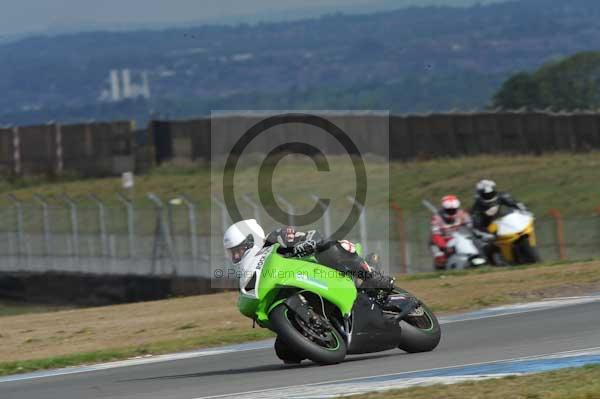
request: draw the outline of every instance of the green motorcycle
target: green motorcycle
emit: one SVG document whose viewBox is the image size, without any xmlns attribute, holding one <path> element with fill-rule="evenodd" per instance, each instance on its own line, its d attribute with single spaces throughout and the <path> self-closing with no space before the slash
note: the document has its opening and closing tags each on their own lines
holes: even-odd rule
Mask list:
<svg viewBox="0 0 600 399">
<path fill-rule="evenodd" d="M 341 362 L 347 354 L 364 354 L 398 348 L 410 353 L 431 351 L 438 345 L 441 335 L 440 325 L 434 314 L 418 299 L 404 290 L 396 288 L 385 298 L 374 298 L 356 287 L 351 277 L 319 263 L 316 256 L 298 259 L 281 256 L 277 251 L 279 244 L 259 250 L 244 263 L 240 283 L 238 306 L 241 313 L 253 320 L 260 326 L 274 331 L 277 335 L 275 349 L 278 357 L 287 363 L 297 363 L 305 359 L 309 359 L 319 364 L 333 364 Z M 361 248 L 357 246 L 360 255 Z"/>
</svg>

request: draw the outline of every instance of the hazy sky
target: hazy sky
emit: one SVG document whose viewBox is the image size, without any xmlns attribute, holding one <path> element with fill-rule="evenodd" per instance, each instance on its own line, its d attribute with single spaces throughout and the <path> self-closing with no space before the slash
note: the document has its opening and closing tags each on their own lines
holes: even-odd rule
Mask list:
<svg viewBox="0 0 600 399">
<path fill-rule="evenodd" d="M 296 10 L 314 9 L 328 11 L 344 11 L 360 5 L 365 9 L 390 8 L 399 8 L 408 3 L 416 4 L 433 3 L 437 4 L 475 2 L 477 0 L 0 0 L 0 35 L 56 30 L 74 30 L 105 27 L 122 28 L 130 26 L 134 28 L 149 24 L 174 24 L 188 22 L 209 22 L 235 21 L 237 17 L 243 16 L 269 19 L 271 15 L 278 17 L 287 12 L 291 14 Z"/>
</svg>

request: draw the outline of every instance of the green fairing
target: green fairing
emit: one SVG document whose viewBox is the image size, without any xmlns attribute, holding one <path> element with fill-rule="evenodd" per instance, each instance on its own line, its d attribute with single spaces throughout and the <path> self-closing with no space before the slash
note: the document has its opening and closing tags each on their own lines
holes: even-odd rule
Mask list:
<svg viewBox="0 0 600 399">
<path fill-rule="evenodd" d="M 338 307 L 343 316 L 349 315 L 357 295 L 357 290 L 352 279 L 331 268 L 316 263 L 314 257 L 304 259 L 286 258 L 277 253 L 278 244 L 275 244 L 261 269 L 261 274 L 258 280 L 258 298 L 241 293 L 238 302 L 238 308 L 243 315 L 256 320 L 260 326 L 269 327 L 268 316 L 270 310 L 287 298 L 278 298 L 279 289 L 292 287 L 312 292 Z"/>
</svg>

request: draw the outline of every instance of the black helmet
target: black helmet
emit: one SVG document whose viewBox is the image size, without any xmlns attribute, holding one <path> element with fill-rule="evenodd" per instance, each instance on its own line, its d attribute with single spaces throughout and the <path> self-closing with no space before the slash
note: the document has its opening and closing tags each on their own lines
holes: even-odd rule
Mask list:
<svg viewBox="0 0 600 399">
<path fill-rule="evenodd" d="M 496 183 L 491 180 L 484 179 L 478 182 L 476 186 L 476 195 L 478 199 L 485 205 L 489 207 L 493 206 L 497 204 L 498 196 L 496 189 Z"/>
</svg>

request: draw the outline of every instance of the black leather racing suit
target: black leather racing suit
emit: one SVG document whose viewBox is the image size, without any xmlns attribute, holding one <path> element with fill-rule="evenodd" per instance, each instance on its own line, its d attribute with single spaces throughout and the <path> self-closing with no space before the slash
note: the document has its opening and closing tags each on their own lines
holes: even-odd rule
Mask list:
<svg viewBox="0 0 600 399">
<path fill-rule="evenodd" d="M 480 198 L 476 198 L 470 212 L 473 222 L 473 227 L 478 230 L 486 232 L 489 225 L 495 220 L 496 216 L 494 215 L 491 216 L 486 214 L 486 211 L 492 207 L 488 204 L 484 203 Z M 495 205 L 517 209 L 526 210 L 526 207 L 521 203 L 516 200 L 508 193 L 498 193 L 497 201 Z"/>
<path fill-rule="evenodd" d="M 501 208 L 504 207 L 515 209 L 527 210 L 526 208 L 522 203 L 517 201 L 509 193 L 498 193 L 498 197 L 496 202 L 493 205 L 487 204 L 479 198 L 477 198 L 471 210 L 471 215 L 473 223 L 473 228 L 477 231 L 487 234 L 488 226 L 496 219 L 497 215 L 502 214 Z M 482 249 L 488 259 L 494 264 L 498 266 L 504 266 L 508 264 L 501 255 L 500 252 L 492 240 L 487 239 Z M 500 208 L 492 215 L 485 214 L 487 213 L 485 212 L 493 206 L 497 206 Z"/>
<path fill-rule="evenodd" d="M 391 290 L 393 286 L 393 279 L 375 270 L 360 256 L 355 252 L 354 245 L 348 241 L 324 240 L 319 231 L 313 230 L 302 232 L 289 227 L 283 227 L 269 233 L 266 239 L 265 246 L 269 246 L 279 242 L 278 252 L 286 256 L 293 256 L 302 257 L 314 254 L 319 263 L 344 273 L 352 277 L 359 289 L 372 290 Z"/>
</svg>

